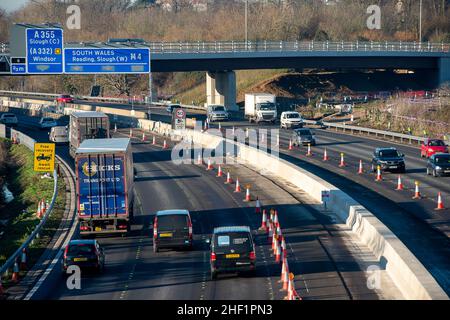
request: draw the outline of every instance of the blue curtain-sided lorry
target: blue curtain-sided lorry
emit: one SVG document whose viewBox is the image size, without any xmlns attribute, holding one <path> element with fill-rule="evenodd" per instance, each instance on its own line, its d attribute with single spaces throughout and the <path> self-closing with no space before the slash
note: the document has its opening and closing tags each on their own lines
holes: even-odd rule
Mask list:
<svg viewBox="0 0 450 320">
<path fill-rule="evenodd" d="M 119 234 L 126 235 L 130 230 L 130 222 L 133 216 L 134 190 L 134 176 L 132 152 L 130 138 L 113 138 L 111 139 L 92 139 L 84 140 L 76 150 L 75 161 L 77 184 L 77 214 L 79 222 L 81 236 L 100 234 Z"/>
</svg>

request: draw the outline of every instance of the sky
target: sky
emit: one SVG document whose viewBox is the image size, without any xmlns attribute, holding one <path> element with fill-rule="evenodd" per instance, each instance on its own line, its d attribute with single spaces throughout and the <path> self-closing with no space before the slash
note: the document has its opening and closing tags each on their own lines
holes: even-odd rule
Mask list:
<svg viewBox="0 0 450 320">
<path fill-rule="evenodd" d="M 30 0 L 0 0 L 0 7 L 8 12 L 10 12 L 20 8 L 23 5 L 29 1 Z"/>
</svg>

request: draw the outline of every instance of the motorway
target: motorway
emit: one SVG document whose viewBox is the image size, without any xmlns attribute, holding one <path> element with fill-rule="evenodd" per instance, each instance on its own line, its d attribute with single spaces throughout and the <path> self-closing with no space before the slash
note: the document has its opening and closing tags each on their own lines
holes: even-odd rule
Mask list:
<svg viewBox="0 0 450 320">
<path fill-rule="evenodd" d="M 177 166 L 170 159 L 170 151 L 157 146 L 139 142 L 140 133 L 136 132 L 133 147 L 135 167 L 137 172 L 136 191 L 138 202 L 136 220 L 129 237 L 103 237 L 98 239 L 105 248 L 106 257 L 106 272 L 100 276 L 87 274 L 82 278 L 82 290 L 68 290 L 57 266 L 45 284 L 46 289 L 33 299 L 197 299 L 201 300 L 220 299 L 261 299 L 265 300 L 282 299 L 286 293 L 280 291 L 280 265 L 275 263 L 266 236 L 257 232 L 262 218 L 254 212 L 254 200 L 250 203 L 243 202 L 243 193 L 233 193 L 233 186 L 224 184 L 224 178 L 216 178 L 216 171 L 206 171 L 205 167 L 193 164 Z M 363 245 L 341 224 L 335 222 L 333 218 L 311 205 L 307 196 L 299 190 L 291 190 L 287 187 L 281 188 L 282 182 L 274 181 L 269 177 L 263 177 L 249 168 L 242 166 L 230 167 L 224 166 L 224 170 L 230 170 L 234 176 L 239 176 L 242 185 L 250 183 L 254 194 L 258 196 L 264 206 L 277 208 L 280 213 L 280 221 L 288 243 L 291 271 L 297 275 L 295 284 L 297 290 L 304 299 L 393 299 L 402 297 L 387 274 L 382 270 L 383 290 L 371 290 L 367 288 L 366 268 L 377 261 L 368 248 Z M 255 277 L 224 275 L 215 281 L 209 281 L 209 250 L 204 240 L 209 237 L 214 227 L 225 225 L 249 225 L 254 232 L 257 246 L 257 273 Z M 149 226 L 156 211 L 170 208 L 185 208 L 190 210 L 193 218 L 195 246 L 194 251 L 165 251 L 155 254 L 152 249 L 151 232 Z M 46 132 L 35 130 L 31 124 L 37 118 L 19 116 L 19 121 L 28 123 L 18 128 L 39 141 L 49 141 Z M 57 146 L 57 152 L 69 163 L 74 162 L 67 156 L 67 146 Z M 123 136 L 129 133 L 125 129 L 116 135 Z"/>
</svg>

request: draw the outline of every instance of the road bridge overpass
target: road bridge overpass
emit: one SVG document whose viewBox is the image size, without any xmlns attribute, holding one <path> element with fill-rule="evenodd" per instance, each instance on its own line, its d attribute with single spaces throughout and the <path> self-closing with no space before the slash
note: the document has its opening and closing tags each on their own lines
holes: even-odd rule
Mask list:
<svg viewBox="0 0 450 320">
<path fill-rule="evenodd" d="M 230 41 L 208 42 L 139 42 L 125 41 L 110 43 L 66 43 L 65 47 L 85 49 L 95 49 L 131 47 L 149 47 L 151 54 L 151 68 L 153 72 L 180 72 L 203 71 L 207 72 L 207 104 L 224 104 L 232 111 L 236 106 L 236 81 L 235 70 L 260 69 L 278 69 L 282 68 L 303 69 L 307 68 L 330 69 L 404 69 L 413 70 L 430 80 L 435 87 L 450 81 L 450 44 L 444 43 L 390 42 L 318 42 L 313 41 L 303 42 L 295 41 L 291 42 L 277 41 L 244 42 Z M 0 71 L 9 74 L 9 54 L 7 45 L 2 45 L 0 49 Z"/>
</svg>

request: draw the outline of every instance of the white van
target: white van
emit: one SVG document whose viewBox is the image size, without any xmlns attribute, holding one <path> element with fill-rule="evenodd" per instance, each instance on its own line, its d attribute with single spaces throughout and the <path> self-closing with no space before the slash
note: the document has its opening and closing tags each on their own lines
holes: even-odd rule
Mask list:
<svg viewBox="0 0 450 320">
<path fill-rule="evenodd" d="M 56 126 L 51 128 L 49 135 L 49 139 L 51 142 L 58 143 L 68 143 L 69 141 L 69 131 L 67 126 Z"/>
</svg>

